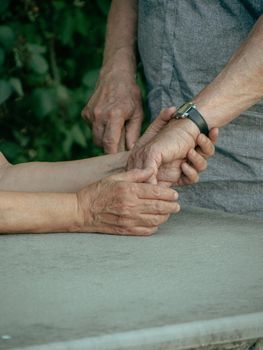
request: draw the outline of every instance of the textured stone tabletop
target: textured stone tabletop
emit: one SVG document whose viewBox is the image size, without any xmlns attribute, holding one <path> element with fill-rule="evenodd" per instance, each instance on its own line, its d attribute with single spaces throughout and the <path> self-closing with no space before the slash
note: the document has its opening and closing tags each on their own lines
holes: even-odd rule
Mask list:
<svg viewBox="0 0 263 350">
<path fill-rule="evenodd" d="M 217 346 L 231 343 L 254 342 L 263 336 L 263 222 L 199 209 L 187 209 L 174 216 L 151 237 L 123 237 L 92 234 L 0 235 L 0 349 L 15 349 L 19 348 L 60 350 L 155 349 L 185 349 Z"/>
</svg>

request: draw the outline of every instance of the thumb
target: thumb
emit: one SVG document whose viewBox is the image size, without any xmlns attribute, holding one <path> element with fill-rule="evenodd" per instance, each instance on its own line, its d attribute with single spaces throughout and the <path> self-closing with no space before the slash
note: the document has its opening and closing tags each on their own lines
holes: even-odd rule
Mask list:
<svg viewBox="0 0 263 350">
<path fill-rule="evenodd" d="M 145 182 L 152 177 L 154 173 L 154 169 L 152 168 L 148 168 L 144 169 L 133 169 L 126 172 L 121 173 L 113 176 L 112 178 L 116 181 L 136 182 L 139 183 Z"/>
<path fill-rule="evenodd" d="M 162 127 L 166 125 L 172 117 L 176 111 L 176 107 L 171 107 L 164 109 L 160 112 L 159 116 L 155 119 L 153 123 L 151 124 L 153 129 L 155 129 L 155 131 L 159 131 Z"/>
<path fill-rule="evenodd" d="M 126 134 L 127 146 L 128 150 L 131 150 L 134 146 L 137 140 L 139 139 L 140 135 L 142 120 L 142 114 L 138 116 L 140 117 L 134 117 L 127 122 L 127 126 L 126 127 L 127 131 Z"/>
</svg>

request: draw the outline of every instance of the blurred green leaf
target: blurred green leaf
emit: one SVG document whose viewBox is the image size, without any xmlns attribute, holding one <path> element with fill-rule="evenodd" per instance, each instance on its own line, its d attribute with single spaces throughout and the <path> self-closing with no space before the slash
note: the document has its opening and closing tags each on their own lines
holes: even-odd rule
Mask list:
<svg viewBox="0 0 263 350">
<path fill-rule="evenodd" d="M 83 147 L 86 147 L 87 143 L 86 139 L 83 133 L 78 124 L 75 124 L 72 129 L 71 131 L 73 139 L 76 143 Z"/>
<path fill-rule="evenodd" d="M 14 130 L 13 133 L 16 139 L 20 145 L 20 146 L 24 147 L 27 146 L 28 143 L 30 139 L 29 136 L 22 133 L 16 130 Z"/>
<path fill-rule="evenodd" d="M 66 87 L 62 85 L 58 85 L 56 88 L 58 100 L 63 103 L 68 102 L 69 102 L 70 98 L 70 96 L 69 92 Z"/>
<path fill-rule="evenodd" d="M 87 35 L 89 27 L 88 25 L 88 21 L 87 16 L 83 11 L 82 9 L 77 9 L 75 13 L 76 15 L 75 26 L 76 24 L 76 31 L 77 31 L 84 36 Z"/>
<path fill-rule="evenodd" d="M 46 47 L 40 45 L 29 43 L 27 43 L 26 46 L 29 52 L 32 53 L 38 54 L 42 54 L 46 52 Z"/>
<path fill-rule="evenodd" d="M 5 54 L 4 50 L 0 47 L 0 66 L 3 65 L 5 58 Z"/>
<path fill-rule="evenodd" d="M 32 106 L 33 110 L 37 117 L 41 119 L 45 117 L 50 113 L 56 109 L 57 105 L 54 89 L 37 88 L 33 93 L 32 98 Z"/>
<path fill-rule="evenodd" d="M 20 79 L 12 77 L 12 78 L 9 79 L 9 82 L 10 84 L 13 88 L 16 93 L 21 97 L 24 95 L 21 81 Z"/>
<path fill-rule="evenodd" d="M 63 44 L 68 45 L 72 45 L 73 43 L 74 24 L 74 20 L 72 14 L 73 13 L 68 11 L 64 14 L 59 30 L 60 28 L 60 37 Z"/>
<path fill-rule="evenodd" d="M 83 77 L 82 81 L 85 86 L 93 89 L 94 88 L 95 88 L 96 83 L 99 76 L 99 69 L 94 69 L 85 73 L 85 75 Z"/>
<path fill-rule="evenodd" d="M 62 143 L 63 150 L 67 156 L 70 156 L 72 145 L 74 141 L 73 138 L 72 133 L 68 132 L 65 137 Z"/>
<path fill-rule="evenodd" d="M 0 80 L 0 105 L 7 100 L 10 96 L 12 92 L 12 88 L 11 84 L 7 81 L 4 80 Z"/>
<path fill-rule="evenodd" d="M 108 0 L 97 0 L 97 3 L 100 9 L 103 13 L 106 17 L 107 16 L 110 6 L 110 1 Z"/>
<path fill-rule="evenodd" d="M 5 141 L 0 143 L 0 150 L 5 156 L 8 160 L 12 162 L 20 155 L 21 151 L 20 147 L 17 143 L 9 141 Z"/>
<path fill-rule="evenodd" d="M 12 0 L 1 0 L 0 3 L 0 14 L 1 14 L 8 9 L 9 5 L 11 1 Z"/>
<path fill-rule="evenodd" d="M 15 42 L 15 35 L 13 31 L 9 26 L 3 25 L 1 26 L 0 27 L 0 43 L 6 50 L 10 50 L 13 46 Z"/>
<path fill-rule="evenodd" d="M 55 9 L 56 10 L 60 10 L 64 9 L 66 5 L 64 1 L 62 0 L 53 0 L 52 3 L 52 4 Z"/>
<path fill-rule="evenodd" d="M 45 74 L 48 70 L 48 64 L 44 57 L 39 54 L 32 54 L 30 60 L 29 65 L 30 63 L 30 68 L 35 72 L 39 74 Z"/>
</svg>

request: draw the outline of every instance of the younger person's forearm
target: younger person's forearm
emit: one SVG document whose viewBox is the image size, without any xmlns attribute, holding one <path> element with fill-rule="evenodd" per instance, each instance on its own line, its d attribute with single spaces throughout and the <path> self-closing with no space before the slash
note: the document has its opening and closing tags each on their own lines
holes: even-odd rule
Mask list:
<svg viewBox="0 0 263 350">
<path fill-rule="evenodd" d="M 215 127 L 220 127 L 228 123 L 258 101 L 263 98 L 263 14 L 259 19 L 246 41 L 242 45 L 234 54 L 226 66 L 216 78 L 197 95 L 194 99 L 195 104 L 200 112 L 206 120 L 210 128 Z"/>
<path fill-rule="evenodd" d="M 103 178 L 123 171 L 126 165 L 128 156 L 128 152 L 118 153 L 118 154 L 102 156 L 93 158 L 73 161 L 46 163 L 48 162 L 33 162 L 7 166 L 7 165 L 2 158 L 2 167 L 0 167 L 0 191 L 47 192 L 75 192 L 87 185 Z"/>
<path fill-rule="evenodd" d="M 124 70 L 132 76 L 135 76 L 136 70 L 136 51 L 137 29 L 137 0 L 113 0 L 111 6 L 108 18 L 106 38 L 104 54 L 103 65 L 101 72 L 101 76 L 108 73 L 111 69 Z"/>
</svg>

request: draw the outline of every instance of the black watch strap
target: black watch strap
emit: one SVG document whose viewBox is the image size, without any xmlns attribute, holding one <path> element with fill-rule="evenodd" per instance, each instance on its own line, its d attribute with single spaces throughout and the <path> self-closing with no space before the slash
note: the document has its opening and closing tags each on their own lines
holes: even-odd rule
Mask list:
<svg viewBox="0 0 263 350">
<path fill-rule="evenodd" d="M 209 129 L 207 124 L 205 120 L 201 114 L 200 114 L 195 105 L 193 102 L 188 102 L 184 104 L 175 112 L 175 113 L 172 117 L 176 119 L 180 119 L 187 118 L 191 120 L 196 124 L 202 134 L 203 132 L 207 137 L 209 133 Z"/>
<path fill-rule="evenodd" d="M 209 133 L 209 131 L 208 126 L 205 120 L 202 116 L 198 111 L 196 108 L 191 108 L 188 112 L 188 119 L 192 120 L 198 127 L 201 133 L 206 135 L 207 137 Z"/>
</svg>

